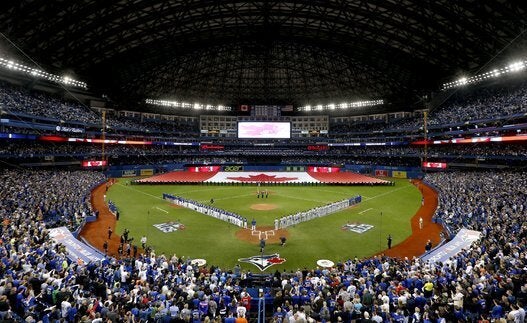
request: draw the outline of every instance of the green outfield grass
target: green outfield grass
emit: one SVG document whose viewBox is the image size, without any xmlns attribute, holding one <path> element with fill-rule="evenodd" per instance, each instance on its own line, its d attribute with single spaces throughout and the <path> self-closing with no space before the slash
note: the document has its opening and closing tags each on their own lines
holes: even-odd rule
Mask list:
<svg viewBox="0 0 527 323">
<path fill-rule="evenodd" d="M 335 262 L 355 257 L 368 257 L 386 248 L 386 236 L 391 233 L 394 246 L 411 234 L 410 219 L 420 207 L 421 196 L 419 190 L 407 180 L 395 180 L 395 186 L 260 186 L 271 191 L 268 199 L 256 199 L 257 186 L 161 185 L 128 185 L 129 179 L 121 179 L 117 184 L 112 186 L 107 195 L 121 210 L 116 232 L 120 234 L 126 227 L 137 244 L 143 234 L 156 253 L 206 259 L 209 264 L 231 269 L 237 262 L 243 268 L 256 272 L 260 272 L 254 265 L 238 262 L 238 258 L 260 255 L 258 245 L 238 240 L 234 235 L 240 228 L 216 219 L 187 209 L 174 207 L 161 198 L 164 192 L 207 203 L 214 197 L 216 207 L 229 210 L 246 217 L 250 223 L 253 217 L 259 225 L 272 226 L 275 218 L 358 195 L 363 195 L 363 201 L 358 205 L 337 213 L 288 228 L 290 235 L 286 245 L 282 247 L 278 244 L 267 244 L 265 254 L 279 253 L 287 262 L 272 267 L 266 271 L 297 269 L 301 267 L 313 267 L 318 259 L 329 259 Z M 180 220 L 185 226 L 184 230 L 165 234 L 152 225 Z M 354 222 L 373 225 L 372 229 L 362 234 L 342 230 L 342 226 L 349 222 Z M 251 205 L 260 203 L 273 204 L 277 208 L 267 211 L 257 211 L 250 209 Z"/>
</svg>

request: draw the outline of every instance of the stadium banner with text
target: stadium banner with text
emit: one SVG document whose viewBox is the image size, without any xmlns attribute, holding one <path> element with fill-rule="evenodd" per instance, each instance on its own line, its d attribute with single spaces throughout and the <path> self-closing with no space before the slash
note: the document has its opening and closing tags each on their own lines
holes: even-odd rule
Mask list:
<svg viewBox="0 0 527 323">
<path fill-rule="evenodd" d="M 152 169 L 141 169 L 140 172 L 140 176 L 150 176 L 154 175 L 154 170 Z"/>
<path fill-rule="evenodd" d="M 392 173 L 392 177 L 397 178 L 407 178 L 407 172 L 405 171 L 399 171 L 393 170 Z"/>
<path fill-rule="evenodd" d="M 130 169 L 132 170 L 123 170 L 122 173 L 122 177 L 132 177 L 137 176 L 137 174 L 136 170 Z"/>
<path fill-rule="evenodd" d="M 21 139 L 36 140 L 38 136 L 34 135 L 20 134 L 14 133 L 10 133 L 0 132 L 0 138 L 11 139 Z M 2 119 L 0 119 L 0 120 L 4 120 Z"/>
<path fill-rule="evenodd" d="M 209 144 L 203 143 L 201 144 L 200 145 L 200 150 L 207 151 L 211 150 L 215 151 L 219 151 L 224 150 L 225 146 L 223 145 Z"/>
<path fill-rule="evenodd" d="M 439 262 L 444 262 L 452 257 L 456 256 L 461 250 L 466 249 L 470 247 L 472 243 L 480 239 L 481 232 L 477 231 L 465 229 L 461 229 L 452 240 L 436 249 L 428 253 L 421 257 L 422 261 Z"/>
<path fill-rule="evenodd" d="M 318 144 L 316 145 L 308 145 L 307 148 L 308 151 L 324 151 L 329 150 L 329 146 L 328 145 L 324 145 Z"/>
<path fill-rule="evenodd" d="M 423 168 L 436 169 L 446 169 L 447 167 L 447 163 L 439 162 L 423 162 L 422 165 Z"/>
<path fill-rule="evenodd" d="M 97 250 L 88 245 L 85 244 L 76 239 L 70 231 L 66 227 L 50 228 L 49 230 L 49 234 L 52 239 L 57 243 L 64 245 L 68 254 L 69 259 L 74 262 L 78 262 L 79 259 L 86 263 L 94 261 L 99 261 L 103 259 L 104 255 Z"/>
<path fill-rule="evenodd" d="M 305 170 L 305 166 L 286 166 L 286 167 L 285 171 L 290 172 L 304 172 Z"/>
<path fill-rule="evenodd" d="M 81 162 L 81 166 L 84 167 L 102 167 L 107 165 L 108 164 L 106 160 L 86 160 Z"/>
<path fill-rule="evenodd" d="M 518 134 L 520 135 L 507 136 L 477 137 L 459 138 L 440 140 L 423 140 L 415 141 L 410 144 L 415 145 L 432 145 L 455 144 L 470 144 L 477 143 L 500 142 L 508 142 L 523 141 L 527 141 L 527 134 Z"/>
<path fill-rule="evenodd" d="M 321 173 L 336 173 L 340 172 L 340 167 L 321 166 L 308 166 L 307 169 L 308 172 Z"/>
<path fill-rule="evenodd" d="M 285 166 L 281 165 L 270 165 L 264 164 L 266 165 L 244 165 L 244 172 L 276 172 L 285 171 Z"/>
<path fill-rule="evenodd" d="M 225 165 L 221 167 L 224 172 L 243 172 L 244 170 L 244 166 L 242 165 Z"/>
<path fill-rule="evenodd" d="M 375 170 L 375 176 L 386 177 L 388 176 L 388 171 L 386 170 L 377 170 L 379 169 Z"/>
<path fill-rule="evenodd" d="M 217 172 L 221 170 L 221 166 L 217 165 L 207 165 L 205 166 L 191 166 L 187 167 L 188 171 L 191 172 L 199 173 L 208 172 Z"/>
</svg>

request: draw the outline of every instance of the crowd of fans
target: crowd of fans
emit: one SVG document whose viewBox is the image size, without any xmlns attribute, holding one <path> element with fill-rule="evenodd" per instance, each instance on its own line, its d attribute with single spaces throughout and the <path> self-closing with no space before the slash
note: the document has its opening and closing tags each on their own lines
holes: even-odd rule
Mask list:
<svg viewBox="0 0 527 323">
<path fill-rule="evenodd" d="M 90 204 L 90 190 L 95 184 L 104 180 L 104 176 L 99 173 L 76 171 L 37 171 L 15 170 L 6 170 L 0 172 L 2 189 L 0 193 L 0 217 L 10 223 L 4 233 L 19 232 L 18 228 L 27 225 L 32 226 L 39 222 L 45 222 L 49 225 L 54 226 L 64 225 L 71 229 L 76 229 L 88 215 L 93 215 Z M 3 239 L 4 242 L 10 239 Z"/>
<path fill-rule="evenodd" d="M 97 145 L 73 143 L 45 143 L 37 141 L 10 141 L 0 140 L 0 155 L 8 156 L 11 155 L 22 157 L 44 155 L 93 156 L 100 156 L 103 152 L 102 144 Z M 198 149 L 174 146 L 146 145 L 105 144 L 104 148 L 104 153 L 108 156 L 140 156 L 153 155 L 166 156 L 194 154 L 198 152 Z"/>
<path fill-rule="evenodd" d="M 50 119 L 54 119 L 61 122 L 73 122 L 76 124 L 84 124 L 86 129 L 94 128 L 100 130 L 102 126 L 102 116 L 93 110 L 79 102 L 64 100 L 41 92 L 31 91 L 2 82 L 0 85 L 0 111 L 14 116 L 14 119 L 25 119 L 26 115 Z M 143 120 L 129 118 L 108 114 L 105 121 L 107 127 L 106 131 L 112 133 L 119 133 L 123 130 L 127 130 L 131 133 L 141 133 L 146 135 L 153 134 L 179 134 L 184 133 L 188 136 L 198 132 L 197 124 L 189 122 L 183 123 L 169 123 L 161 121 Z M 41 132 L 35 129 L 30 131 L 26 128 L 21 128 L 20 132 L 38 133 Z M 31 120 L 26 123 L 31 125 Z"/>
<path fill-rule="evenodd" d="M 69 102 L 38 92 L 31 92 L 19 87 L 12 86 L 5 83 L 0 83 L 0 108 L 7 112 L 17 112 L 31 115 L 57 119 L 65 121 L 75 121 L 90 124 L 100 123 L 101 118 L 94 112 L 77 103 Z"/>
<path fill-rule="evenodd" d="M 519 158 L 527 158 L 527 145 L 503 144 L 464 144 L 462 145 L 453 145 L 443 146 L 441 145 L 428 147 L 428 155 L 449 156 L 463 157 L 464 156 L 474 156 L 486 158 L 498 157 Z"/>
<path fill-rule="evenodd" d="M 527 206 L 527 195 L 523 189 L 527 183 L 527 175 L 520 173 L 431 173 L 425 178 L 440 192 L 440 207 L 437 213 L 454 232 L 461 227 L 482 231 L 482 238 L 469 249 L 443 263 L 426 263 L 419 259 L 397 259 L 381 256 L 364 259 L 351 259 L 337 263 L 333 268 L 316 268 L 287 272 L 276 272 L 267 276 L 263 295 L 272 306 L 267 321 L 288 323 L 315 322 L 348 322 L 355 320 L 362 322 L 524 322 L 527 296 L 527 226 L 523 220 Z M 92 172 L 38 171 L 14 170 L 2 172 L 0 208 L 4 222 L 1 233 L 0 261 L 0 319 L 13 318 L 30 322 L 232 322 L 236 316 L 252 317 L 257 311 L 248 291 L 251 287 L 252 273 L 236 269 L 197 267 L 188 259 L 151 253 L 139 255 L 135 258 L 111 259 L 86 264 L 68 261 L 63 246 L 54 244 L 47 235 L 46 227 L 66 225 L 72 229 L 91 211 L 86 196 L 90 187 L 102 180 L 102 175 Z"/>
<path fill-rule="evenodd" d="M 472 91 L 469 93 L 461 92 L 457 94 L 439 109 L 431 114 L 429 121 L 431 125 L 450 124 L 478 120 L 490 119 L 524 113 L 526 108 L 525 103 L 527 99 L 527 87 L 525 81 L 512 87 L 499 87 L 483 88 Z"/>
<path fill-rule="evenodd" d="M 474 125 L 470 126 L 469 123 L 481 121 L 480 128 L 495 119 L 501 121 L 497 124 L 505 123 L 509 120 L 521 118 L 526 109 L 527 93 L 527 85 L 525 81 L 518 84 L 508 85 L 502 87 L 498 86 L 461 91 L 455 94 L 437 108 L 431 111 L 427 118 L 428 129 L 432 132 L 438 132 L 435 128 L 440 125 L 448 126 L 443 131 L 453 130 L 448 125 L 456 125 L 464 129 L 473 129 Z M 368 138 L 373 136 L 382 137 L 392 136 L 403 137 L 409 133 L 422 134 L 424 125 L 423 117 L 412 116 L 400 119 L 386 120 L 366 122 L 362 121 L 353 123 L 337 122 L 330 125 L 332 134 L 341 139 Z"/>
<path fill-rule="evenodd" d="M 503 232 L 505 237 L 509 238 L 513 230 L 518 230 L 522 227 L 527 209 L 527 194 L 524 188 L 527 183 L 527 175 L 522 172 L 517 173 L 488 171 L 484 172 L 444 173 L 428 174 L 426 180 L 439 189 L 439 205 L 436 214 L 455 233 L 462 227 L 480 231 L 492 230 L 499 227 L 498 223 L 504 220 L 510 225 L 509 232 Z M 506 190 L 501 188 L 508 187 Z"/>
<path fill-rule="evenodd" d="M 196 146 L 124 145 L 114 144 L 104 146 L 104 154 L 110 161 L 110 165 L 135 164 L 159 165 L 171 163 L 202 164 L 248 163 L 249 158 L 272 157 L 284 164 L 370 164 L 402 166 L 414 166 L 419 165 L 419 159 L 424 158 L 425 152 L 423 146 L 402 145 L 396 146 L 373 146 L 331 147 L 327 150 L 317 151 L 307 151 L 304 146 L 293 147 L 289 146 L 268 148 L 261 151 L 253 148 L 242 149 L 237 147 L 228 147 L 220 151 L 202 151 Z M 72 143 L 50 143 L 37 141 L 17 140 L 0 140 L 0 158 L 11 160 L 38 161 L 50 156 L 64 160 L 75 160 L 100 159 L 103 152 L 101 145 L 96 145 Z M 522 160 L 527 159 L 527 146 L 520 144 L 486 143 L 475 144 L 429 145 L 427 149 L 427 157 L 446 161 L 454 159 L 459 160 L 473 160 L 473 158 Z"/>
<path fill-rule="evenodd" d="M 524 81 L 511 85 L 497 86 L 461 91 L 457 93 L 440 106 L 429 113 L 428 120 L 429 129 L 439 125 L 457 125 L 478 120 L 484 120 L 480 126 L 484 126 L 492 119 L 516 117 L 525 111 L 525 101 L 527 97 L 527 87 Z M 7 113 L 18 113 L 55 119 L 64 122 L 74 122 L 78 125 L 85 124 L 87 131 L 91 129 L 99 131 L 102 120 L 100 115 L 86 106 L 74 101 L 68 101 L 35 91 L 31 91 L 5 83 L 0 83 L 0 109 Z M 388 140 L 393 137 L 399 140 L 411 134 L 422 134 L 423 120 L 419 115 L 397 119 L 350 122 L 331 121 L 329 138 L 337 140 L 350 140 L 359 139 L 363 141 L 376 140 Z M 129 135 L 158 136 L 162 138 L 178 137 L 195 138 L 199 136 L 199 125 L 197 119 L 172 121 L 117 116 L 111 113 L 107 115 L 107 131 L 109 135 Z M 29 132 L 24 128 L 19 128 L 17 132 Z M 221 138 L 208 138 L 212 140 L 221 140 Z"/>
</svg>

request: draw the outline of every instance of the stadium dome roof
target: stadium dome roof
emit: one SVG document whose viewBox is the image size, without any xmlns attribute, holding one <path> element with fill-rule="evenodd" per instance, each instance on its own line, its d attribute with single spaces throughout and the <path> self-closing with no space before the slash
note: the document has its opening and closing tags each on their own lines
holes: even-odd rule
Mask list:
<svg viewBox="0 0 527 323">
<path fill-rule="evenodd" d="M 505 59 L 524 54 L 526 16 L 525 7 L 522 3 L 502 0 L 488 1 L 422 1 L 418 0 L 348 1 L 338 0 L 254 1 L 187 0 L 177 1 L 137 0 L 102 1 L 89 0 L 69 1 L 47 0 L 4 2 L 0 11 L 0 30 L 12 43 L 4 38 L 0 39 L 0 50 L 27 62 L 27 57 L 54 71 L 72 72 L 91 86 L 104 89 L 109 95 L 123 99 L 161 98 L 224 104 L 255 103 L 300 105 L 382 98 L 399 107 L 410 104 L 462 71 L 474 71 L 494 59 Z M 28 56 L 23 58 L 20 49 Z"/>
</svg>

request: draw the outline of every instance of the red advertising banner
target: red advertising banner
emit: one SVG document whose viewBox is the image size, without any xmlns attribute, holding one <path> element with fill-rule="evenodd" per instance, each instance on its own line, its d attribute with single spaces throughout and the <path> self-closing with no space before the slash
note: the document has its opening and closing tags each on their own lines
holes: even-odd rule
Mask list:
<svg viewBox="0 0 527 323">
<path fill-rule="evenodd" d="M 441 169 L 446 169 L 447 167 L 447 163 L 437 162 L 423 162 L 422 167 L 424 168 Z"/>
<path fill-rule="evenodd" d="M 307 148 L 307 150 L 312 151 L 325 151 L 329 149 L 329 146 L 325 145 L 308 145 Z"/>
<path fill-rule="evenodd" d="M 328 173 L 336 173 L 340 171 L 340 168 L 338 167 L 317 166 L 308 166 L 308 172 Z"/>
<path fill-rule="evenodd" d="M 225 146 L 221 145 L 205 144 L 201 144 L 200 147 L 201 150 L 223 150 Z"/>
<path fill-rule="evenodd" d="M 190 172 L 216 172 L 220 171 L 220 166 L 191 166 L 193 167 L 189 167 L 188 170 Z"/>
<path fill-rule="evenodd" d="M 431 145 L 454 144 L 468 144 L 479 143 L 502 142 L 527 141 L 527 135 L 522 134 L 514 136 L 506 136 L 484 137 L 458 138 L 453 139 L 439 140 L 421 140 L 412 142 L 412 145 Z"/>
<path fill-rule="evenodd" d="M 93 161 L 82 161 L 82 164 L 81 162 L 82 167 L 100 167 L 108 165 L 106 160 L 95 160 Z"/>
</svg>

